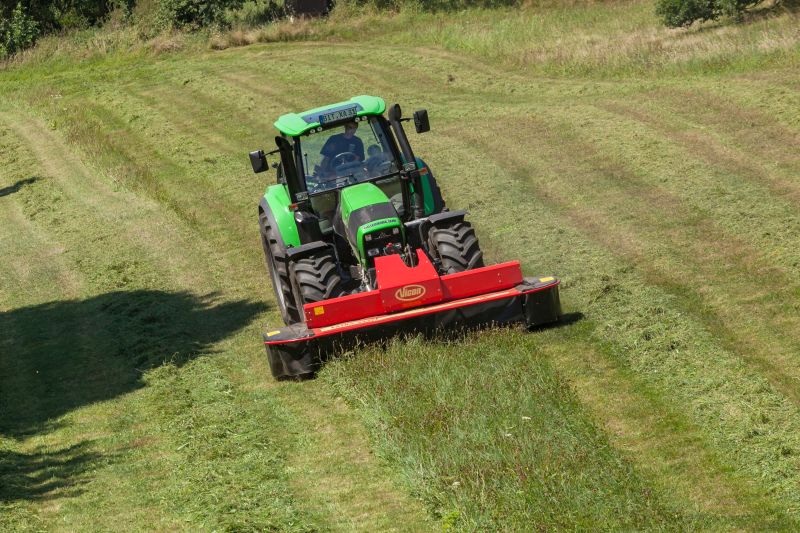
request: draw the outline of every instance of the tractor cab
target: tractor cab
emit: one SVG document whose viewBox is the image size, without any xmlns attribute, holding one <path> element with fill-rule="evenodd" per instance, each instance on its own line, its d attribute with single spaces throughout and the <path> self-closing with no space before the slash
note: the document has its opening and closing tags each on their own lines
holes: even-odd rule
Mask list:
<svg viewBox="0 0 800 533">
<path fill-rule="evenodd" d="M 296 139 L 301 156 L 301 162 L 306 183 L 306 187 L 311 195 L 382 177 L 396 176 L 402 167 L 399 156 L 389 135 L 378 117 L 372 116 L 363 119 L 359 117 L 342 125 L 311 133 Z"/>
<path fill-rule="evenodd" d="M 401 123 L 409 119 L 402 119 L 399 105 L 392 106 L 386 116 L 387 106 L 382 98 L 362 95 L 346 101 L 297 113 L 284 114 L 274 123 L 281 135 L 275 138 L 277 149 L 269 154 L 279 154 L 278 181 L 285 191 L 273 190 L 272 195 L 286 194 L 297 225 L 300 244 L 322 240 L 336 244 L 337 217 L 342 218 L 342 192 L 351 186 L 368 183 L 380 190 L 400 221 L 404 223 L 441 211 L 445 205 L 434 179 L 423 162 L 414 156 Z M 254 171 L 259 172 L 267 169 L 266 154 L 262 150 L 249 154 Z M 426 111 L 417 111 L 414 115 L 416 130 L 421 133 L 430 130 Z M 362 243 L 351 242 L 356 252 Z M 374 202 L 375 194 L 368 194 Z"/>
<path fill-rule="evenodd" d="M 347 187 L 368 181 L 378 187 L 390 200 L 401 217 L 405 214 L 401 180 L 402 159 L 398 151 L 387 122 L 381 115 L 357 117 L 341 125 L 313 129 L 306 134 L 294 138 L 295 152 L 299 153 L 298 174 L 304 177 L 304 184 L 308 193 L 311 210 L 319 217 L 322 234 L 332 231 L 337 206 L 341 205 L 341 191 Z"/>
</svg>

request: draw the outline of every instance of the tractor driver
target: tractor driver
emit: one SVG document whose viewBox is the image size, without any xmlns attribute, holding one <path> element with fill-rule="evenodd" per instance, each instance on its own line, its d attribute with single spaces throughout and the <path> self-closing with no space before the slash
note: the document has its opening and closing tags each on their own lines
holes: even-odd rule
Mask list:
<svg viewBox="0 0 800 533">
<path fill-rule="evenodd" d="M 355 135 L 358 125 L 356 122 L 350 122 L 344 125 L 344 132 L 339 134 L 334 135 L 328 138 L 320 152 L 323 158 L 320 164 L 320 170 L 325 174 L 333 172 L 335 167 L 347 163 L 351 163 L 357 161 L 364 161 L 365 156 L 363 143 L 361 139 Z"/>
</svg>

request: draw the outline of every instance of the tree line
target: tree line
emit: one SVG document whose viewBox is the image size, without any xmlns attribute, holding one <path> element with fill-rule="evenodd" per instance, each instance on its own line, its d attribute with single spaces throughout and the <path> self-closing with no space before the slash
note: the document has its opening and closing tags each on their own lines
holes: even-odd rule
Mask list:
<svg viewBox="0 0 800 533">
<path fill-rule="evenodd" d="M 8 56 L 33 45 L 40 36 L 60 31 L 97 26 L 103 23 L 112 12 L 117 12 L 123 20 L 132 21 L 136 11 L 148 11 L 149 30 L 158 31 L 169 28 L 194 29 L 212 26 L 223 27 L 260 25 L 284 16 L 290 12 L 293 0 L 0 0 L 0 58 Z M 727 16 L 738 19 L 748 7 L 758 4 L 762 0 L 654 0 L 656 12 L 666 26 L 677 27 Z M 496 7 L 521 5 L 525 0 L 338 0 L 352 4 L 368 6 L 381 10 L 396 10 L 410 5 L 428 11 L 457 10 L 473 7 Z"/>
</svg>

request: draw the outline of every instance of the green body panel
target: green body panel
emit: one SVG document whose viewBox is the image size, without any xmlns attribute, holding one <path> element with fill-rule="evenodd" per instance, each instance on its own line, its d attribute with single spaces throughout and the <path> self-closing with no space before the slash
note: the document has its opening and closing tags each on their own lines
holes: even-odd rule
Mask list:
<svg viewBox="0 0 800 533">
<path fill-rule="evenodd" d="M 345 223 L 349 222 L 350 214 L 356 210 L 371 205 L 391 202 L 380 188 L 371 183 L 363 183 L 350 186 L 342 190 L 340 195 L 341 213 Z"/>
<path fill-rule="evenodd" d="M 349 224 L 350 216 L 355 210 L 378 204 L 384 204 L 393 205 L 389 199 L 380 188 L 371 183 L 363 183 L 342 189 L 340 196 L 340 206 L 342 218 L 345 225 Z M 371 220 L 358 228 L 356 235 L 355 251 L 360 262 L 365 266 L 367 258 L 364 245 L 364 238 L 366 234 L 396 227 L 400 229 L 404 241 L 404 227 L 398 216 L 384 217 L 378 220 Z"/>
<path fill-rule="evenodd" d="M 429 168 L 427 166 L 420 158 L 416 158 L 417 168 L 421 170 L 425 168 L 425 172 L 421 172 L 421 182 L 422 186 L 424 211 L 425 217 L 435 213 L 435 203 L 431 185 L 432 175 Z"/>
<path fill-rule="evenodd" d="M 294 220 L 294 213 L 289 208 L 291 202 L 286 184 L 278 184 L 268 187 L 264 196 L 277 224 L 276 230 L 279 232 L 286 247 L 293 246 L 295 247 L 301 244 L 296 224 Z"/>
<path fill-rule="evenodd" d="M 359 108 L 356 116 L 379 115 L 385 111 L 386 107 L 384 100 L 379 97 L 361 95 L 353 97 L 349 100 L 312 109 L 299 113 L 290 113 L 280 116 L 274 125 L 282 134 L 292 137 L 303 135 L 312 129 L 320 126 L 318 115 L 334 110 L 341 109 L 355 106 Z"/>
</svg>

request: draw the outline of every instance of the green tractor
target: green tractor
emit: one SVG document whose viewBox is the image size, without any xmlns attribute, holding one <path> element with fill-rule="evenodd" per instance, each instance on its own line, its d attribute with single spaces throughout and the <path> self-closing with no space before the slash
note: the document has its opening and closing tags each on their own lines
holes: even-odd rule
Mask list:
<svg viewBox="0 0 800 533">
<path fill-rule="evenodd" d="M 382 338 L 397 331 L 424 330 L 453 323 L 502 322 L 524 319 L 526 302 L 532 293 L 549 295 L 548 310 L 525 320 L 540 323 L 556 320 L 560 312 L 556 279 L 534 282 L 523 279 L 517 262 L 485 267 L 478 240 L 463 211 L 448 211 L 431 169 L 414 154 L 404 130 L 400 106 L 396 104 L 387 109 L 383 98 L 363 95 L 342 102 L 301 112 L 282 115 L 274 124 L 280 133 L 275 139 L 277 148 L 268 154 L 261 150 L 249 153 L 253 169 L 257 174 L 270 168 L 266 156 L 276 154 L 277 183 L 268 187 L 259 204 L 259 224 L 266 263 L 285 328 L 266 332 L 265 341 L 273 374 L 279 378 L 313 373 L 323 357 L 348 337 Z M 430 129 L 426 110 L 412 114 L 417 134 Z M 497 316 L 498 301 L 515 309 Z M 479 295 L 489 302 L 472 302 Z"/>
</svg>

